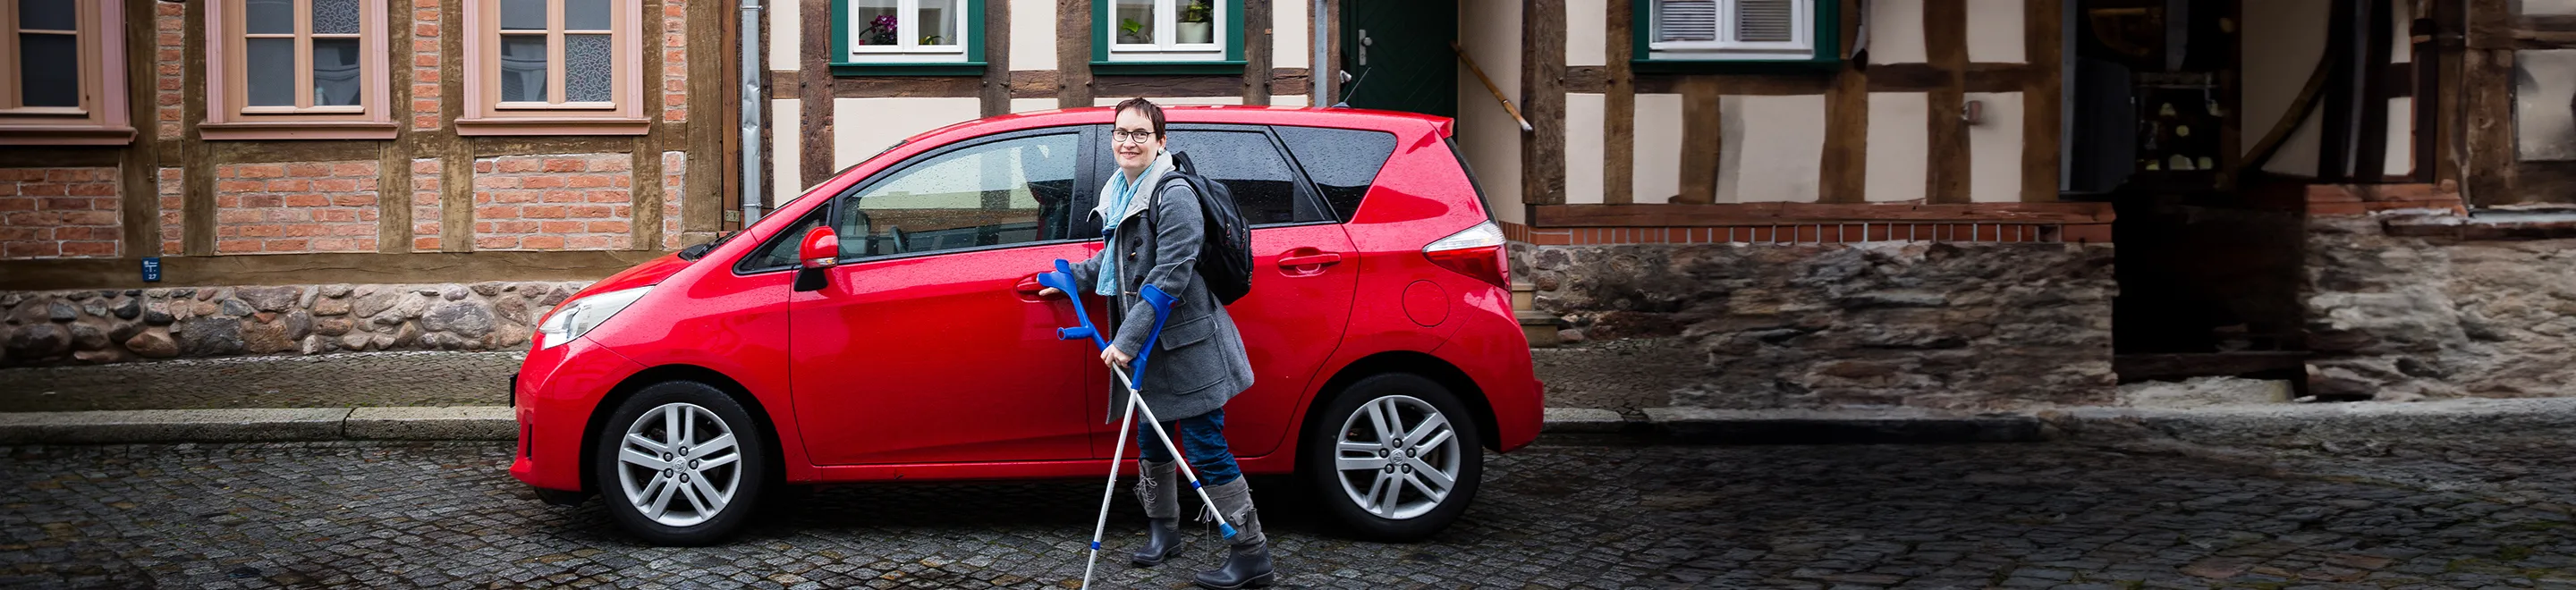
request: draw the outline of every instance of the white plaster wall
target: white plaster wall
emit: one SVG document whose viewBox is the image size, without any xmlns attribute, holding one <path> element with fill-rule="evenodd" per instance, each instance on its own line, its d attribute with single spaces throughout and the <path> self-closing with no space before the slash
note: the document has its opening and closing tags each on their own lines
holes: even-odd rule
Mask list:
<svg viewBox="0 0 2576 590">
<path fill-rule="evenodd" d="M 1055 0 L 1002 0 L 1010 2 L 1010 33 L 1009 68 L 1016 71 L 1057 70 L 1057 16 Z"/>
<path fill-rule="evenodd" d="M 1565 178 L 1566 204 L 1602 203 L 1604 199 L 1603 183 L 1605 164 L 1604 142 L 1606 97 L 1600 94 L 1567 94 L 1565 111 Z"/>
<path fill-rule="evenodd" d="M 2244 67 L 2243 82 L 2244 134 L 2243 148 L 2249 156 L 2256 143 L 2286 115 L 2325 50 L 2327 0 L 2266 0 L 2244 3 Z M 2313 177 L 2317 137 L 2313 116 L 2283 146 L 2264 169 L 2281 173 Z M 2293 149 L 2305 149 L 2306 157 L 2294 157 Z"/>
<path fill-rule="evenodd" d="M 1309 11 L 1312 2 L 1296 0 L 1280 0 L 1272 3 L 1272 63 L 1275 68 L 1306 68 L 1309 64 L 1312 52 Z"/>
<path fill-rule="evenodd" d="M 2529 15 L 2576 15 L 2576 0 L 2521 0 L 2522 14 Z"/>
<path fill-rule="evenodd" d="M 2388 147 L 2384 158 L 2383 173 L 2389 175 L 2408 175 L 2414 170 L 2413 117 L 2413 107 L 2411 98 L 2407 97 L 2390 98 L 2386 115 L 2387 119 Z"/>
<path fill-rule="evenodd" d="M 2317 169 L 2315 165 L 2321 149 L 2321 135 L 2323 110 L 2319 109 L 2308 116 L 2281 145 L 2273 157 L 2262 167 L 2265 171 L 2299 177 L 2314 177 Z"/>
<path fill-rule="evenodd" d="M 1970 148 L 1969 196 L 1972 202 L 2015 202 L 2020 200 L 2022 167 L 2021 158 L 2023 132 L 2022 93 L 1967 93 L 1964 100 L 1981 102 L 1983 106 L 1981 119 L 1978 124 L 1966 127 Z"/>
<path fill-rule="evenodd" d="M 801 174 L 802 155 L 799 99 L 772 99 L 769 106 L 773 122 L 771 152 L 769 156 L 772 169 L 772 204 L 782 204 L 801 194 L 805 188 Z"/>
<path fill-rule="evenodd" d="M 1918 63 L 1927 61 L 1923 27 L 1924 0 L 1876 0 L 1868 3 L 1868 59 L 1870 63 Z"/>
<path fill-rule="evenodd" d="M 1606 23 L 1609 16 L 1605 0 L 1565 0 L 1567 15 L 1566 49 L 1568 66 L 1601 66 L 1606 64 Z"/>
<path fill-rule="evenodd" d="M 801 45 L 801 5 L 791 2 L 784 2 L 775 4 L 764 3 L 766 13 L 769 18 L 768 29 L 768 69 L 790 71 L 799 70 L 799 52 Z"/>
<path fill-rule="evenodd" d="M 1668 203 L 1678 193 L 1683 135 L 1682 125 L 1683 109 L 1682 96 L 1677 94 L 1642 94 L 1636 94 L 1633 158 L 1632 191 L 1633 203 Z"/>
<path fill-rule="evenodd" d="M 1296 107 L 1300 108 L 1309 106 L 1308 97 L 1304 94 L 1298 94 L 1294 95 L 1275 95 L 1271 97 L 1271 105 L 1281 107 Z"/>
<path fill-rule="evenodd" d="M 2025 26 L 2025 8 L 2023 0 L 1966 0 L 1967 29 L 1965 38 L 1968 59 L 1972 62 L 2026 63 L 2026 45 L 2028 36 Z"/>
<path fill-rule="evenodd" d="M 1055 98 L 1015 98 L 1010 100 L 1010 112 L 1016 113 L 1059 109 L 1059 100 Z"/>
<path fill-rule="evenodd" d="M 2576 50 L 2522 50 L 2516 57 L 2516 119 L 2520 158 L 2524 160 L 2576 160 L 2576 112 L 2571 112 L 2576 106 Z"/>
<path fill-rule="evenodd" d="M 2412 59 L 2413 45 L 2410 38 L 2410 28 L 2409 23 L 2413 17 L 2408 2 L 2392 2 L 2389 6 L 2392 12 L 2390 43 L 2391 43 L 2391 61 L 2395 63 L 2411 63 Z"/>
<path fill-rule="evenodd" d="M 1487 208 L 1497 220 L 1524 223 L 1520 149 L 1524 136 L 1518 125 L 1488 93 L 1468 91 L 1484 87 L 1465 67 L 1459 67 L 1457 74 L 1459 112 L 1456 139 L 1486 194 Z M 1520 96 L 1518 76 L 1503 74 L 1520 71 L 1523 43 L 1520 35 L 1522 12 L 1515 7 L 1490 0 L 1460 2 L 1459 21 L 1460 41 L 1506 96 Z"/>
<path fill-rule="evenodd" d="M 1825 101 L 1822 95 L 1798 96 L 1721 96 L 1724 143 L 1720 155 L 1716 203 L 1780 202 L 1816 202 L 1824 136 Z"/>
<path fill-rule="evenodd" d="M 1928 166 L 1928 94 L 1886 92 L 1869 94 L 1865 171 L 1865 200 L 1875 202 L 1924 200 L 1927 196 Z"/>
<path fill-rule="evenodd" d="M 1239 105 L 1244 104 L 1240 96 L 1228 96 L 1226 97 L 1146 97 L 1159 106 L 1223 105 Z M 1123 101 L 1134 97 L 1122 96 L 1118 97 L 1095 97 L 1093 106 L 1114 106 Z"/>
<path fill-rule="evenodd" d="M 873 156 L 899 141 L 928 130 L 980 117 L 981 106 L 978 98 L 837 98 L 833 100 L 834 160 L 836 168 L 845 167 Z"/>
</svg>

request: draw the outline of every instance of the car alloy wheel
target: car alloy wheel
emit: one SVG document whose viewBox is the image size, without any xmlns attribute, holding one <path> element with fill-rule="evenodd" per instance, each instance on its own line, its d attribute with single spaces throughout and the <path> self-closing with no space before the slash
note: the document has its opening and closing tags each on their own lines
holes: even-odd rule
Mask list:
<svg viewBox="0 0 2576 590">
<path fill-rule="evenodd" d="M 692 403 L 677 402 L 660 405 L 643 413 L 626 428 L 617 459 L 617 473 L 624 500 L 652 522 L 671 527 L 691 527 L 721 515 L 741 489 L 743 455 L 732 427 L 713 411 Z"/>
<path fill-rule="evenodd" d="M 1334 460 L 1343 491 L 1356 506 L 1383 519 L 1402 520 L 1416 518 L 1435 510 L 1451 495 L 1461 474 L 1460 440 L 1449 418 L 1428 402 L 1406 395 L 1391 395 L 1366 402 L 1343 420 Z"/>
</svg>

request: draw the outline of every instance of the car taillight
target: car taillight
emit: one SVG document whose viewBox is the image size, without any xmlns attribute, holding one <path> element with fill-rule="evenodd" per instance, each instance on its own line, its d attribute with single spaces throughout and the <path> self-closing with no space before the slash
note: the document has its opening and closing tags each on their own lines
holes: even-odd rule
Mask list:
<svg viewBox="0 0 2576 590">
<path fill-rule="evenodd" d="M 1490 220 L 1435 241 L 1424 247 L 1423 251 L 1428 259 L 1440 266 L 1500 287 L 1508 288 L 1508 264 L 1506 260 L 1506 241 L 1502 230 Z"/>
</svg>

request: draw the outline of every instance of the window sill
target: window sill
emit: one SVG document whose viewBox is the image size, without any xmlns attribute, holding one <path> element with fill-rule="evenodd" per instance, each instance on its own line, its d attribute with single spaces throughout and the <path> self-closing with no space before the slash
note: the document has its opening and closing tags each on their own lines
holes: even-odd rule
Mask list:
<svg viewBox="0 0 2576 590">
<path fill-rule="evenodd" d="M 1637 73 L 1682 74 L 1709 73 L 1790 74 L 1829 72 L 1841 67 L 1842 61 L 1830 58 L 1816 59 L 1640 59 L 1631 61 L 1631 70 Z"/>
<path fill-rule="evenodd" d="M 391 122 L 361 121 L 324 121 L 264 122 L 202 122 L 198 125 L 202 139 L 213 140 L 359 140 L 391 139 L 396 136 L 399 126 Z"/>
<path fill-rule="evenodd" d="M 464 136 L 561 135 L 643 135 L 649 132 L 652 120 L 643 118 L 573 117 L 544 117 L 461 118 L 454 121 L 458 134 Z"/>
<path fill-rule="evenodd" d="M 126 145 L 132 143 L 136 133 L 131 127 L 84 127 L 21 125 L 0 125 L 0 145 Z"/>
<path fill-rule="evenodd" d="M 889 76 L 982 76 L 986 71 L 986 62 L 921 62 L 917 63 L 835 62 L 829 64 L 832 75 L 844 77 Z"/>
<path fill-rule="evenodd" d="M 1090 63 L 1093 74 L 1101 75 L 1155 75 L 1178 74 L 1240 74 L 1244 72 L 1246 62 L 1242 60 L 1220 61 L 1094 61 Z"/>
</svg>

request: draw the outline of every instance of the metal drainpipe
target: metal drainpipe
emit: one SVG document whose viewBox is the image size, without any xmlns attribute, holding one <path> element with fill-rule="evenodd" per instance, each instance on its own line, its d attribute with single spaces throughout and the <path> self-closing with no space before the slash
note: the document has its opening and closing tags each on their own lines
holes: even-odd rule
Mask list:
<svg viewBox="0 0 2576 590">
<path fill-rule="evenodd" d="M 1326 63 L 1328 57 L 1327 42 L 1330 36 L 1327 30 L 1330 19 L 1326 12 L 1325 0 L 1313 0 L 1311 21 L 1313 34 L 1313 39 L 1311 44 L 1312 56 L 1310 63 L 1310 80 L 1312 88 L 1310 94 L 1310 107 L 1321 107 L 1333 104 L 1325 95 L 1327 70 L 1338 72 L 1338 69 Z"/>
<path fill-rule="evenodd" d="M 762 216 L 766 199 L 761 180 L 763 146 L 760 140 L 763 128 L 762 120 L 761 39 L 759 24 L 763 9 L 760 0 L 742 0 L 739 29 L 742 79 L 740 112 L 741 146 L 741 227 L 747 227 Z"/>
</svg>

